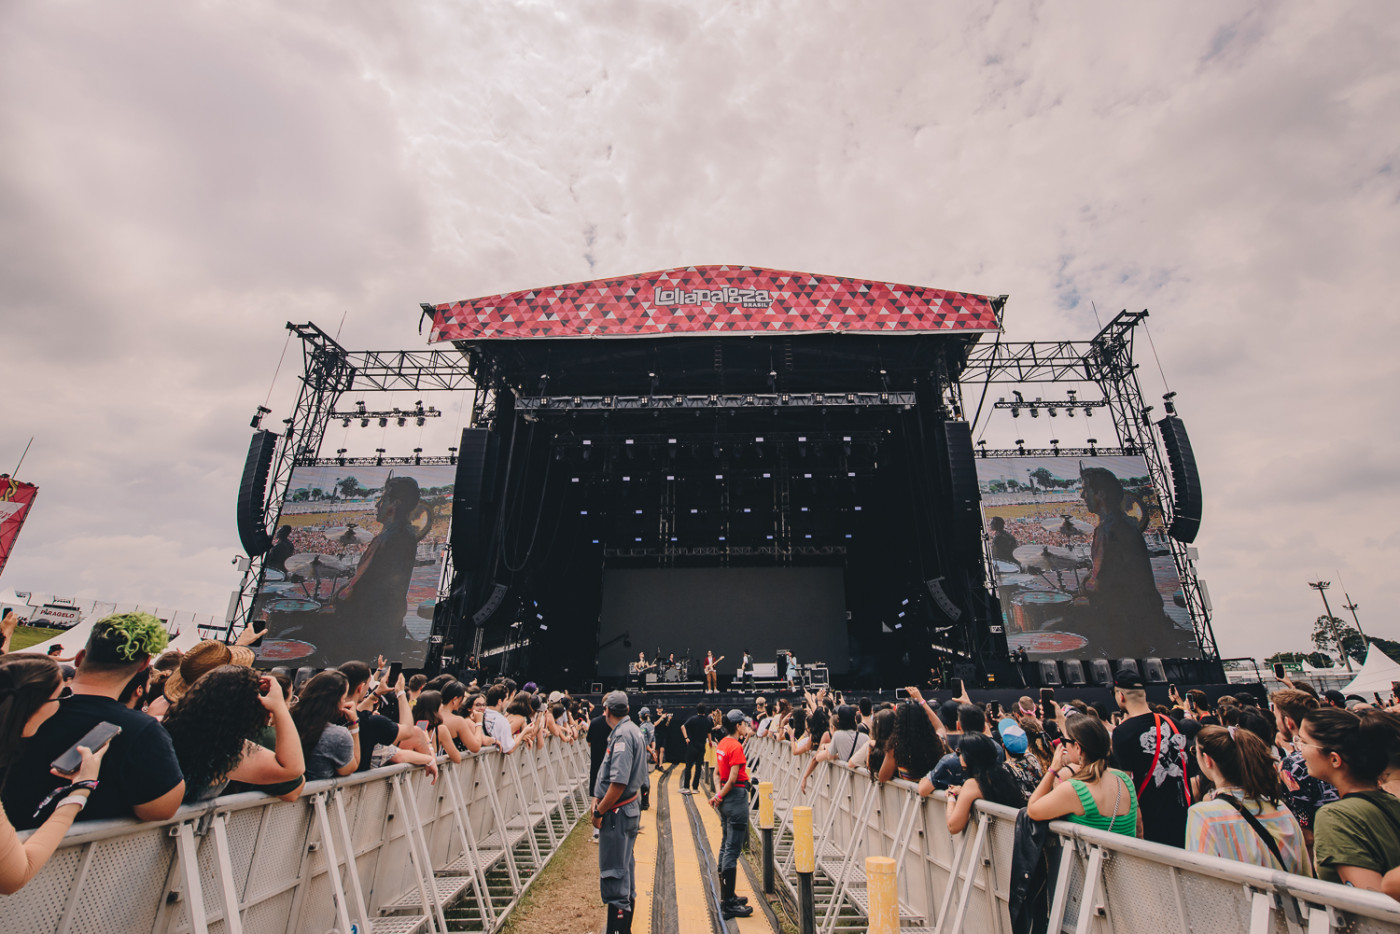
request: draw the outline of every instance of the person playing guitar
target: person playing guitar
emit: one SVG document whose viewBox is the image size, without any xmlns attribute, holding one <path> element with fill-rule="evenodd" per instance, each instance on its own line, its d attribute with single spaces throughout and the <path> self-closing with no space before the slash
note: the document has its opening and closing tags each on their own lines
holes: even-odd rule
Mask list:
<svg viewBox="0 0 1400 934">
<path fill-rule="evenodd" d="M 717 686 L 717 666 L 726 656 L 714 657 L 712 651 L 707 651 L 704 663 L 704 672 L 706 683 L 706 693 L 718 693 Z"/>
</svg>

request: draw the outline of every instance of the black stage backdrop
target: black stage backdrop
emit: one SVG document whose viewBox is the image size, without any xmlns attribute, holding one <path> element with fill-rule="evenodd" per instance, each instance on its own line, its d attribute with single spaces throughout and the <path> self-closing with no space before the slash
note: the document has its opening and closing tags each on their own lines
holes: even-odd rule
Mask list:
<svg viewBox="0 0 1400 934">
<path fill-rule="evenodd" d="M 605 644 L 626 632 L 632 644 L 628 649 L 620 638 L 598 652 L 599 676 L 621 676 L 640 650 L 650 658 L 657 650 L 680 657 L 687 652 L 701 660 L 707 650 L 725 658 L 719 672 L 732 675 L 746 647 L 758 662 L 774 662 L 777 649 L 791 649 L 800 663 L 825 662 L 833 674 L 845 674 L 850 667 L 843 571 L 835 567 L 808 568 L 738 568 L 609 570 L 604 573 L 599 642 Z"/>
</svg>

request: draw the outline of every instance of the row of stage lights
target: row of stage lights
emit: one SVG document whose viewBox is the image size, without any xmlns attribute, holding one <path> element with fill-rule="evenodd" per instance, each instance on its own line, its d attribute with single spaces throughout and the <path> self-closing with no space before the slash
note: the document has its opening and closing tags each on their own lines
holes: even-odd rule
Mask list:
<svg viewBox="0 0 1400 934">
<path fill-rule="evenodd" d="M 1068 390 L 1069 400 L 1047 401 L 1039 397 L 1027 402 L 1020 391 L 1013 391 L 1014 400 L 1009 401 L 1002 397 L 993 405 L 996 409 L 1009 409 L 1013 418 L 1019 417 L 1022 409 L 1026 409 L 1032 418 L 1038 418 L 1043 408 L 1050 417 L 1056 417 L 1062 408 L 1067 416 L 1073 418 L 1077 409 L 1084 412 L 1085 417 L 1092 417 L 1094 409 L 1106 407 L 1108 403 L 1102 400 L 1094 401 L 1079 400 L 1076 396 L 1076 390 Z"/>
<path fill-rule="evenodd" d="M 356 401 L 356 410 L 352 412 L 331 412 L 331 420 L 341 420 L 343 427 L 349 428 L 354 420 L 358 419 L 362 428 L 368 428 L 373 420 L 377 420 L 379 428 L 387 427 L 391 419 L 400 427 L 405 427 L 411 417 L 419 427 L 424 426 L 427 418 L 441 417 L 441 411 L 432 406 L 425 407 L 420 399 L 413 409 L 401 409 L 397 407 L 384 411 L 369 411 L 364 401 Z"/>
</svg>

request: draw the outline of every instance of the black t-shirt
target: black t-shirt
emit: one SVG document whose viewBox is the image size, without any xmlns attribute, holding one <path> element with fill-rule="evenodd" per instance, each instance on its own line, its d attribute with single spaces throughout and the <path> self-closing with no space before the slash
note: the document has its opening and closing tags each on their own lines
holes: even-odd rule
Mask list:
<svg viewBox="0 0 1400 934">
<path fill-rule="evenodd" d="M 1116 766 L 1129 773 L 1138 791 L 1145 839 L 1183 848 L 1189 805 L 1185 774 L 1186 737 L 1168 717 L 1161 717 L 1160 751 L 1150 779 L 1148 773 L 1159 745 L 1159 737 L 1152 713 L 1127 718 L 1112 733 L 1113 760 Z"/>
<path fill-rule="evenodd" d="M 392 745 L 397 738 L 399 728 L 398 723 L 376 713 L 361 713 L 358 720 L 360 728 L 360 744 L 361 754 L 357 772 L 367 771 L 372 767 L 373 753 L 376 745 Z"/>
<path fill-rule="evenodd" d="M 37 806 L 52 790 L 69 783 L 49 772 L 51 762 L 82 738 L 91 728 L 106 720 L 121 727 L 122 732 L 112 740 L 99 772 L 99 784 L 77 819 L 86 820 L 133 816 L 132 806 L 160 798 L 184 781 L 170 737 L 157 720 L 106 697 L 78 694 L 60 702 L 58 712 L 41 725 L 35 736 L 25 741 L 20 755 L 9 772 L 3 794 L 4 810 L 16 829 L 32 829 L 48 816 L 47 811 L 37 822 L 32 816 Z"/>
<path fill-rule="evenodd" d="M 699 749 L 705 746 L 706 739 L 715 728 L 713 721 L 709 716 L 697 713 L 688 719 L 683 726 L 687 740 L 689 746 Z"/>
</svg>

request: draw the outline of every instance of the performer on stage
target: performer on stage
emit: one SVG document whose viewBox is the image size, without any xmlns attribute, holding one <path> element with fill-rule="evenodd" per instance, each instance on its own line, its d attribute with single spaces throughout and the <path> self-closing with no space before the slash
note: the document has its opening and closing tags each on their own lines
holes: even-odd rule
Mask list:
<svg viewBox="0 0 1400 934">
<path fill-rule="evenodd" d="M 1015 563 L 1014 552 L 1019 543 L 1010 533 L 1005 530 L 1005 519 L 1000 516 L 993 516 L 989 523 L 992 534 L 992 556 L 995 560 Z"/>
<path fill-rule="evenodd" d="M 631 666 L 634 677 L 635 689 L 640 692 L 645 688 L 645 673 L 650 667 L 646 660 L 644 651 L 639 651 L 638 658 Z"/>
<path fill-rule="evenodd" d="M 717 686 L 717 666 L 718 662 L 723 656 L 718 659 L 714 656 L 712 651 L 707 651 L 704 662 L 704 672 L 706 687 L 706 693 L 718 693 Z"/>
<path fill-rule="evenodd" d="M 742 668 L 744 684 L 746 689 L 752 689 L 754 679 L 753 668 L 753 656 L 745 649 L 742 655 Z"/>
</svg>

